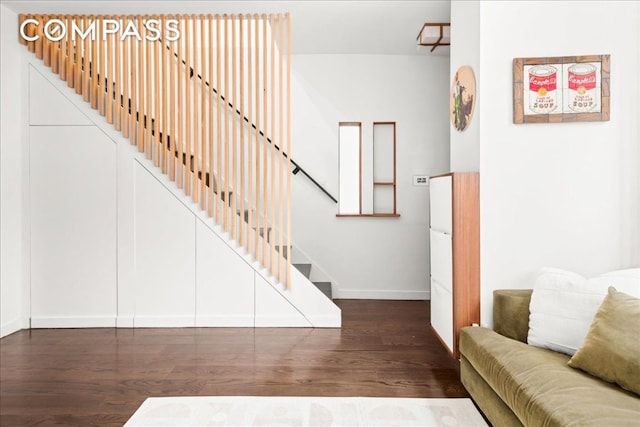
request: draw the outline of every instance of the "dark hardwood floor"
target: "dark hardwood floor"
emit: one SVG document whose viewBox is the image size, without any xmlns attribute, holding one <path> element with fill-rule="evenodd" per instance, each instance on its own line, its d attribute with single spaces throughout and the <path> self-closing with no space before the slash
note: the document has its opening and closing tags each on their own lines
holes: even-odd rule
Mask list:
<svg viewBox="0 0 640 427">
<path fill-rule="evenodd" d="M 428 322 L 428 305 L 423 301 L 336 300 L 343 313 L 343 329 L 251 328 L 104 329 L 38 329 L 18 332 L 0 340 L 0 426 L 55 425 L 123 425 L 148 396 L 219 395 L 379 396 L 416 397 L 469 397 L 459 380 L 459 365 L 445 350 L 431 331 Z"/>
</svg>

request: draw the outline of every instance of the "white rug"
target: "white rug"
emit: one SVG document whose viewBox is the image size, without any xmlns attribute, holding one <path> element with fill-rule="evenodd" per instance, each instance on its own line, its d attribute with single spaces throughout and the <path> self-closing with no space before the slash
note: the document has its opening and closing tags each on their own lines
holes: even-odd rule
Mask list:
<svg viewBox="0 0 640 427">
<path fill-rule="evenodd" d="M 265 427 L 272 426 L 356 427 L 365 426 L 436 426 L 488 426 L 470 399 L 373 398 L 353 397 L 271 397 L 229 396 L 221 397 L 207 396 L 205 397 L 167 397 L 147 398 L 125 425 L 126 427 L 149 426 L 180 426 L 184 427 L 201 426 Z"/>
</svg>

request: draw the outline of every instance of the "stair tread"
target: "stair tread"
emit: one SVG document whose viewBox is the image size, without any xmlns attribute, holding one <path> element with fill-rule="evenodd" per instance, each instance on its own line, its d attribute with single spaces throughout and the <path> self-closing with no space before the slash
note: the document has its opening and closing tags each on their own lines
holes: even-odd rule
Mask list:
<svg viewBox="0 0 640 427">
<path fill-rule="evenodd" d="M 332 289 L 331 282 L 313 282 L 314 285 L 326 296 L 330 299 L 334 299 L 332 297 Z"/>
<path fill-rule="evenodd" d="M 305 275 L 308 279 L 309 278 L 312 265 L 307 263 L 302 263 L 298 264 L 292 264 L 292 265 Z"/>
</svg>

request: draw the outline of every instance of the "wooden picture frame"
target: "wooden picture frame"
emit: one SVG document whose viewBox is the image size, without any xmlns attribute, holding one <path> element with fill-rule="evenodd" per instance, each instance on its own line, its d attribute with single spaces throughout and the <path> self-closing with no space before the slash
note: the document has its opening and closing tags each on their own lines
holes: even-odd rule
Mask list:
<svg viewBox="0 0 640 427">
<path fill-rule="evenodd" d="M 548 123 L 571 122 L 606 121 L 610 120 L 610 55 L 599 55 L 529 58 L 513 58 L 513 119 L 515 124 L 528 123 Z"/>
</svg>

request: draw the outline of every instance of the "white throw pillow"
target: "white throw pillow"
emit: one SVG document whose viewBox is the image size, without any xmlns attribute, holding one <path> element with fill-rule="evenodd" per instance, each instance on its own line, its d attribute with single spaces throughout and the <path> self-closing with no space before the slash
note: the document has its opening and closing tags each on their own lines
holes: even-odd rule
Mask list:
<svg viewBox="0 0 640 427">
<path fill-rule="evenodd" d="M 528 343 L 537 347 L 546 348 L 569 355 L 573 355 L 581 345 L 587 333 L 593 319 L 599 307 L 607 294 L 608 287 L 613 286 L 620 291 L 636 297 L 640 297 L 640 269 L 634 269 L 614 271 L 589 279 L 576 273 L 554 268 L 545 267 L 541 270 L 534 282 L 530 308 Z"/>
</svg>

